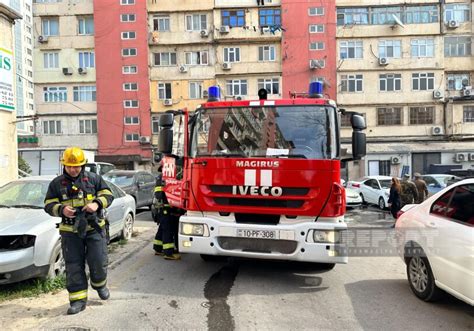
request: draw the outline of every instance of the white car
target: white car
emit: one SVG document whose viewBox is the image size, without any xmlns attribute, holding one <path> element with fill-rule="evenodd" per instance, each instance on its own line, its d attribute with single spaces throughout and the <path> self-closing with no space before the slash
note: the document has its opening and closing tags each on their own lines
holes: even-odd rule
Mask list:
<svg viewBox="0 0 474 331">
<path fill-rule="evenodd" d="M 363 203 L 372 204 L 378 205 L 380 209 L 385 209 L 388 205 L 388 201 L 391 182 L 392 177 L 388 176 L 368 176 L 356 181 L 349 181 L 347 184 L 347 188 L 350 188 L 358 192 L 362 199 Z"/>
<path fill-rule="evenodd" d="M 43 278 L 56 276 L 64 273 L 65 267 L 62 255 L 60 236 L 59 231 L 56 225 L 60 222 L 60 218 L 51 216 L 44 211 L 44 200 L 49 184 L 54 176 L 34 176 L 12 181 L 0 187 L 0 285 L 21 281 L 26 279 L 39 277 Z M 106 232 L 107 237 L 119 237 L 130 239 L 132 234 L 135 215 L 135 202 L 133 198 L 115 185 L 107 182 L 115 198 L 112 204 L 107 209 L 106 217 L 109 225 Z"/>
<path fill-rule="evenodd" d="M 346 198 L 346 207 L 349 208 L 354 208 L 359 207 L 361 206 L 363 201 L 362 198 L 358 192 L 350 188 L 345 188 Z"/>
<path fill-rule="evenodd" d="M 418 205 L 408 205 L 403 208 L 395 226 L 399 252 L 406 265 L 406 269 L 409 285 L 416 296 L 425 301 L 435 300 L 439 295 L 441 289 L 464 301 L 470 305 L 474 305 L 474 179 L 467 179 L 456 183 L 442 190 Z"/>
</svg>

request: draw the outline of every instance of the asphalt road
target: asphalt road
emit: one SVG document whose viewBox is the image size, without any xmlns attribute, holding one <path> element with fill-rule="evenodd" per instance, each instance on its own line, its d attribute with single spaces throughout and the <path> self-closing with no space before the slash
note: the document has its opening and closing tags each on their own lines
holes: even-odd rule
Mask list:
<svg viewBox="0 0 474 331">
<path fill-rule="evenodd" d="M 110 271 L 109 284 L 112 292 L 110 301 L 100 301 L 95 293 L 91 294 L 88 309 L 76 316 L 66 316 L 67 301 L 50 318 L 44 319 L 34 328 L 63 330 L 106 329 L 207 329 L 213 330 L 282 329 L 304 329 L 399 330 L 403 329 L 432 330 L 437 329 L 474 330 L 474 308 L 452 297 L 448 296 L 438 303 L 425 303 L 417 299 L 411 292 L 406 280 L 404 263 L 397 257 L 352 256 L 348 265 L 337 265 L 333 270 L 326 272 L 317 269 L 314 265 L 266 261 L 230 260 L 208 263 L 193 255 L 184 255 L 182 261 L 166 261 L 154 255 L 150 244 L 129 256 Z M 348 214 L 351 226 L 358 227 L 374 225 L 379 228 L 386 228 L 394 222 L 388 218 L 382 221 L 373 215 L 379 213 L 375 208 L 366 210 L 356 210 Z M 150 229 L 141 233 L 142 238 L 151 239 L 156 228 L 147 211 L 143 211 L 138 217 L 136 225 Z M 61 295 L 57 300 L 66 300 Z"/>
</svg>

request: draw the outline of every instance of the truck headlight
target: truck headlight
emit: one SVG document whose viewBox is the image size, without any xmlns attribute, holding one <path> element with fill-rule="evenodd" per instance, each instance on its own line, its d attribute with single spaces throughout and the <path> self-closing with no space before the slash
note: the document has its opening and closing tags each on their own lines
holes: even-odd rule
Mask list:
<svg viewBox="0 0 474 331">
<path fill-rule="evenodd" d="M 184 223 L 181 226 L 181 233 L 185 235 L 189 235 L 202 236 L 204 235 L 204 224 Z"/>
<path fill-rule="evenodd" d="M 313 230 L 313 238 L 314 242 L 319 243 L 338 243 L 340 240 L 340 235 L 339 231 L 325 230 Z"/>
</svg>

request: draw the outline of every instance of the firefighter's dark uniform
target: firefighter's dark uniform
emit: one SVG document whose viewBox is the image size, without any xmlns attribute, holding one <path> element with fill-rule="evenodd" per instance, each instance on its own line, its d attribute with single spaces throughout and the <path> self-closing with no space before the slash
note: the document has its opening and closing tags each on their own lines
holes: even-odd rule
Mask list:
<svg viewBox="0 0 474 331">
<path fill-rule="evenodd" d="M 155 215 L 155 222 L 159 223 L 159 225 L 155 238 L 153 247 L 157 255 L 163 254 L 166 259 L 171 259 L 176 260 L 180 259 L 180 255 L 177 253 L 178 247 L 178 231 L 179 217 L 180 215 L 178 209 L 172 208 L 169 204 L 164 191 L 164 182 L 160 174 L 157 179 L 154 194 L 154 201 L 157 212 Z"/>
<path fill-rule="evenodd" d="M 66 267 L 66 284 L 71 304 L 77 300 L 87 301 L 87 279 L 85 271 L 85 263 L 87 259 L 90 272 L 90 280 L 92 288 L 99 290 L 105 288 L 107 279 L 107 245 L 104 233 L 105 219 L 96 215 L 102 215 L 101 211 L 110 205 L 114 198 L 108 186 L 100 176 L 94 173 L 85 172 L 83 168 L 78 177 L 74 178 L 66 173 L 57 177 L 50 183 L 45 200 L 45 211 L 53 216 L 63 217 L 59 227 L 62 243 L 62 249 Z M 88 223 L 83 223 L 83 229 L 75 223 L 79 217 L 71 218 L 65 217 L 62 212 L 66 205 L 76 208 L 76 215 L 86 205 L 95 201 L 99 206 L 96 214 L 88 214 Z"/>
</svg>

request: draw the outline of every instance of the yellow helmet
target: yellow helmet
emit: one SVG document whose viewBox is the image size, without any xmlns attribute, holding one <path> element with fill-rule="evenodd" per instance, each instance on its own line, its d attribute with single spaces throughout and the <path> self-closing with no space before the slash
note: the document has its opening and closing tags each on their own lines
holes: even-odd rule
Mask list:
<svg viewBox="0 0 474 331">
<path fill-rule="evenodd" d="M 85 157 L 84 153 L 82 149 L 78 147 L 68 147 L 64 152 L 62 157 L 61 162 L 64 166 L 80 166 L 84 165 L 87 161 Z"/>
</svg>

